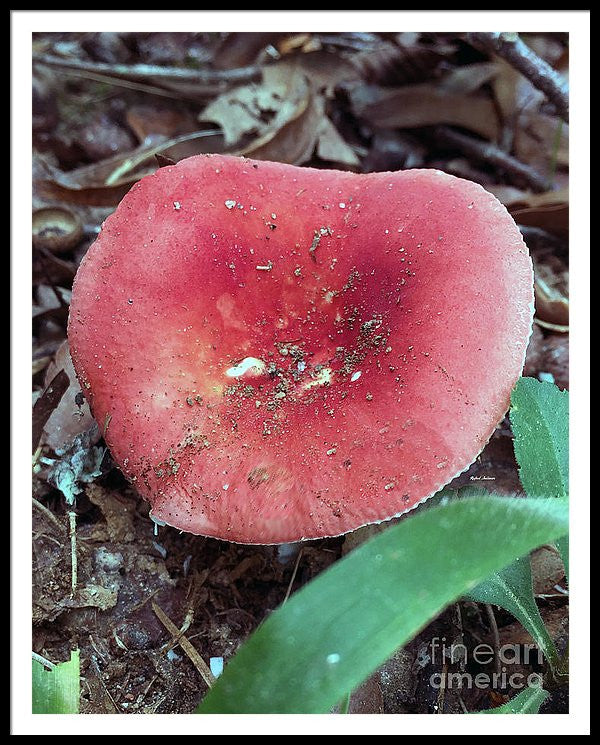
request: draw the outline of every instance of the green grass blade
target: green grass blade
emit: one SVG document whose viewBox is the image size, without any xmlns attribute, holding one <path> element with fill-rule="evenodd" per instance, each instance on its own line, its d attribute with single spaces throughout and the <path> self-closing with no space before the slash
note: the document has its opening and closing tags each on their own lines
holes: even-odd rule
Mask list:
<svg viewBox="0 0 600 745">
<path fill-rule="evenodd" d="M 37 660 L 32 660 L 32 713 L 37 714 L 79 714 L 80 673 L 79 650 L 74 650 L 71 654 L 70 661 L 59 664 L 48 670 Z"/>
<path fill-rule="evenodd" d="M 552 639 L 547 631 L 538 609 L 534 596 L 530 560 L 529 555 L 518 559 L 508 566 L 492 575 L 467 593 L 466 597 L 477 602 L 493 604 L 499 606 L 513 614 L 529 632 L 552 668 L 556 667 L 558 660 L 557 650 Z"/>
<path fill-rule="evenodd" d="M 244 644 L 199 707 L 197 713 L 325 713 L 356 687 L 397 649 L 416 635 L 437 613 L 498 570 L 542 544 L 556 540 L 567 532 L 568 508 L 565 500 L 530 500 L 477 496 L 448 502 L 405 519 L 354 550 L 290 598 L 286 604 L 272 614 Z"/>
<path fill-rule="evenodd" d="M 480 714 L 537 714 L 541 706 L 550 694 L 541 687 L 529 687 L 522 691 L 507 703 L 502 706 L 478 712 Z"/>
</svg>

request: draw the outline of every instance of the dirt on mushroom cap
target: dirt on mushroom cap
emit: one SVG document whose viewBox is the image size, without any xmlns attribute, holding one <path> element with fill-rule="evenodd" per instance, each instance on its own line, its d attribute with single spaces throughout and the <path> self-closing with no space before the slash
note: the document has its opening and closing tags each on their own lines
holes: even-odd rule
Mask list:
<svg viewBox="0 0 600 745">
<path fill-rule="evenodd" d="M 160 170 L 136 184 L 107 223 L 81 265 L 73 289 L 69 334 L 75 368 L 98 422 L 111 421 L 104 436 L 118 464 L 152 506 L 152 515 L 183 530 L 246 543 L 274 543 L 339 534 L 408 511 L 467 467 L 480 452 L 508 407 L 510 392 L 521 371 L 531 327 L 533 300 L 531 263 L 517 227 L 500 203 L 476 184 L 428 170 L 362 175 L 289 166 L 223 156 L 198 156 Z"/>
</svg>

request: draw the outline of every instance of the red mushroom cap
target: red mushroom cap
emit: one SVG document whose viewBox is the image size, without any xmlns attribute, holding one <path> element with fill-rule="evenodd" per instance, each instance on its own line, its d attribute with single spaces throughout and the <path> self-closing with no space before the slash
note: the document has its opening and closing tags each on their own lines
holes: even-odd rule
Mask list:
<svg viewBox="0 0 600 745">
<path fill-rule="evenodd" d="M 137 183 L 118 207 L 83 260 L 74 283 L 68 334 L 76 372 L 115 460 L 152 506 L 152 516 L 182 530 L 244 543 L 277 543 L 335 535 L 401 514 L 422 502 L 472 463 L 508 409 L 510 392 L 521 372 L 532 322 L 533 300 L 532 266 L 520 233 L 504 207 L 481 186 L 431 169 L 366 175 L 313 169 L 216 155 L 200 155 L 161 169 Z"/>
</svg>

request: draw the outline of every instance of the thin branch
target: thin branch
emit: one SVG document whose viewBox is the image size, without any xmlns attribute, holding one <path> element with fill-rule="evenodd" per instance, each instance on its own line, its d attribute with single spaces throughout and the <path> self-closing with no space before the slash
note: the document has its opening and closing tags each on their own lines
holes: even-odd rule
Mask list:
<svg viewBox="0 0 600 745">
<path fill-rule="evenodd" d="M 302 554 L 303 549 L 301 548 L 297 556 L 296 560 L 290 581 L 284 598 L 282 602 L 282 606 L 287 601 L 291 593 L 292 588 L 297 572 Z"/>
<path fill-rule="evenodd" d="M 33 506 L 37 508 L 42 514 L 46 516 L 51 523 L 62 533 L 64 527 L 55 515 L 45 506 L 34 497 L 32 497 Z"/>
<path fill-rule="evenodd" d="M 501 672 L 500 645 L 500 639 L 498 627 L 492 605 L 488 604 L 485 604 L 486 613 L 487 613 L 494 640 L 494 649 L 495 669 L 498 676 Z"/>
<path fill-rule="evenodd" d="M 202 677 L 209 688 L 214 684 L 215 678 L 210 669 L 198 652 L 188 639 L 184 636 L 180 636 L 180 630 L 157 604 L 153 600 L 152 608 L 157 617 L 169 632 L 173 638 L 187 655 Z"/>
<path fill-rule="evenodd" d="M 250 66 L 224 70 L 198 69 L 138 64 L 133 65 L 83 61 L 75 58 L 63 58 L 51 55 L 40 54 L 33 56 L 33 62 L 48 67 L 62 69 L 66 71 L 85 73 L 90 75 L 105 76 L 133 81 L 144 81 L 151 80 L 160 85 L 168 85 L 172 83 L 186 83 L 196 85 L 200 88 L 206 88 L 211 90 L 215 88 L 227 88 L 233 85 L 250 82 L 260 76 L 261 69 L 257 66 Z"/>
<path fill-rule="evenodd" d="M 32 651 L 32 658 L 41 664 L 46 668 L 50 670 L 56 667 L 56 665 L 41 655 L 37 653 Z"/>
<path fill-rule="evenodd" d="M 455 148 L 464 154 L 483 163 L 491 164 L 509 174 L 527 182 L 531 188 L 537 192 L 547 191 L 550 187 L 547 179 L 537 171 L 490 143 L 478 140 L 445 126 L 436 127 L 436 137 L 441 143 Z"/>
<path fill-rule="evenodd" d="M 71 550 L 71 597 L 74 597 L 77 589 L 78 579 L 77 545 L 76 520 L 76 513 L 71 510 L 68 512 L 69 524 L 69 531 Z"/>
<path fill-rule="evenodd" d="M 569 90 L 568 85 L 564 78 L 545 61 L 540 57 L 521 39 L 517 33 L 497 32 L 473 32 L 468 35 L 472 41 L 481 45 L 503 58 L 526 77 L 538 90 L 542 91 L 555 107 L 558 114 L 565 122 L 569 122 Z"/>
</svg>

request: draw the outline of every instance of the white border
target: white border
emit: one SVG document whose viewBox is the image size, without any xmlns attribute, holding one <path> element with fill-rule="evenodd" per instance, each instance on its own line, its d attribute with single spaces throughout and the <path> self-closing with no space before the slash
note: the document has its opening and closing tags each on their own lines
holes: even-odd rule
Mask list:
<svg viewBox="0 0 600 745">
<path fill-rule="evenodd" d="M 11 471 L 12 597 L 11 616 L 12 734 L 236 734 L 431 734 L 588 734 L 590 705 L 589 682 L 589 468 L 589 258 L 590 254 L 589 213 L 589 174 L 590 22 L 589 11 L 427 12 L 256 11 L 252 12 L 180 11 L 137 12 L 11 11 Z M 501 30 L 570 32 L 571 134 L 571 221 L 572 330 L 571 335 L 571 466 L 572 526 L 571 711 L 570 715 L 502 716 L 492 724 L 487 717 L 400 715 L 348 717 L 333 715 L 238 715 L 232 716 L 150 715 L 31 716 L 30 670 L 31 562 L 30 539 L 30 385 L 31 261 L 29 252 L 31 187 L 31 33 L 35 31 L 141 31 L 146 30 L 261 31 L 267 28 L 275 30 L 385 31 L 438 31 Z"/>
</svg>

